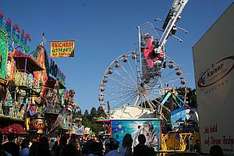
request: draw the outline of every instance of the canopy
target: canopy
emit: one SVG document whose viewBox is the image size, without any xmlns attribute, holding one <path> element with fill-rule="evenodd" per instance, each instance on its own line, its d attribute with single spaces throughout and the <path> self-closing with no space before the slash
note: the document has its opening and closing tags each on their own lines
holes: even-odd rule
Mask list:
<svg viewBox="0 0 234 156">
<path fill-rule="evenodd" d="M 2 133 L 3 134 L 12 134 L 10 133 L 17 134 L 22 134 L 20 135 L 25 134 L 26 134 L 26 132 L 22 125 L 17 123 L 13 123 L 15 124 L 11 124 L 7 126 L 0 129 L 0 130 Z"/>
<path fill-rule="evenodd" d="M 50 76 L 48 76 L 48 79 L 46 83 L 46 87 L 50 88 L 54 88 L 55 85 L 57 80 Z M 66 87 L 59 81 L 58 80 L 59 84 L 59 89 L 66 89 Z"/>
<path fill-rule="evenodd" d="M 16 50 L 11 53 L 9 53 L 9 57 L 13 57 L 16 62 L 16 65 L 17 69 L 21 70 L 32 73 L 35 71 L 40 71 L 44 69 L 29 55 L 23 53 L 19 51 Z"/>
<path fill-rule="evenodd" d="M 148 109 L 143 108 L 138 106 L 123 106 L 123 107 L 112 110 L 111 111 L 111 119 L 127 119 L 132 118 L 130 119 L 146 118 L 151 118 L 155 116 L 153 112 Z"/>
</svg>

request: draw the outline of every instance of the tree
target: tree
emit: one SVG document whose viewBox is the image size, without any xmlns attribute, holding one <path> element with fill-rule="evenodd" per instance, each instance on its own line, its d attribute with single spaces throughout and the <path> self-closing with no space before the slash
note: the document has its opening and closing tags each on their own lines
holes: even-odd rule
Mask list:
<svg viewBox="0 0 234 156">
<path fill-rule="evenodd" d="M 92 119 L 97 116 L 97 111 L 95 107 L 92 107 L 90 111 L 90 115 Z"/>
<path fill-rule="evenodd" d="M 89 118 L 89 113 L 87 109 L 86 109 L 84 113 L 84 118 Z"/>
<path fill-rule="evenodd" d="M 100 117 L 104 117 L 105 118 L 107 116 L 103 108 L 104 107 L 99 106 L 97 112 L 97 116 Z"/>
<path fill-rule="evenodd" d="M 197 108 L 197 102 L 196 89 L 194 89 L 191 91 L 190 98 L 190 106 L 193 108 Z"/>
<path fill-rule="evenodd" d="M 103 128 L 101 123 L 96 122 L 95 118 L 93 117 L 96 117 L 98 113 L 98 112 L 95 107 L 91 108 L 90 113 L 90 115 L 88 111 L 89 110 L 85 110 L 82 120 L 82 124 L 86 127 L 92 128 L 91 129 L 94 133 L 98 134 L 98 132 L 103 131 Z M 102 109 L 101 111 L 99 108 L 99 113 L 102 114 L 104 113 L 105 114 L 104 110 Z"/>
<path fill-rule="evenodd" d="M 76 118 L 82 118 L 82 116 L 81 109 L 79 108 L 77 109 L 73 112 L 73 117 Z"/>
</svg>

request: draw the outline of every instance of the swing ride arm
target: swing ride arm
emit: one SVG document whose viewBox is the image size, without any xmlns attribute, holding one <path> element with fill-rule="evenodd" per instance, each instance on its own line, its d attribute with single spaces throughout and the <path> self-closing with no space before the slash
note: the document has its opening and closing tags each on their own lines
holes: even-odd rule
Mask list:
<svg viewBox="0 0 234 156">
<path fill-rule="evenodd" d="M 181 14 L 185 6 L 188 1 L 189 0 L 174 0 L 171 8 L 167 16 L 165 22 L 164 20 L 163 29 L 164 30 L 159 42 L 158 47 L 156 50 L 156 53 L 159 53 L 160 51 L 165 45 L 169 36 L 175 34 L 176 30 L 176 28 L 175 24 L 180 17 Z"/>
</svg>

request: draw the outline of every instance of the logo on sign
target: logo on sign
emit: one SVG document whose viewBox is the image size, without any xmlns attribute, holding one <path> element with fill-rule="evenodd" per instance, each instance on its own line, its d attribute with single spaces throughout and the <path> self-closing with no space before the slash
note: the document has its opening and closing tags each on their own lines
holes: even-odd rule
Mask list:
<svg viewBox="0 0 234 156">
<path fill-rule="evenodd" d="M 226 57 L 218 61 L 205 71 L 201 76 L 198 81 L 198 87 L 202 88 L 203 87 L 207 87 L 216 84 L 216 83 L 224 78 L 233 70 L 234 66 L 234 56 L 228 56 L 230 57 Z"/>
</svg>

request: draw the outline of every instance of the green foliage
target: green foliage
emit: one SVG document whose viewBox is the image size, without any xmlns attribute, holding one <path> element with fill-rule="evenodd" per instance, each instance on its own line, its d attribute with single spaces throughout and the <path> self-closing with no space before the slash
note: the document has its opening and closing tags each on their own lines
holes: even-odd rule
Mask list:
<svg viewBox="0 0 234 156">
<path fill-rule="evenodd" d="M 78 111 L 74 111 L 73 114 L 73 118 L 82 118 L 82 115 L 81 110 L 76 110 Z"/>
<path fill-rule="evenodd" d="M 82 124 L 86 127 L 92 128 L 91 129 L 95 134 L 99 134 L 97 133 L 104 130 L 103 129 L 102 123 L 100 123 L 96 122 L 96 117 L 101 114 L 105 113 L 103 109 L 103 113 L 102 111 L 99 110 L 98 112 L 95 107 L 92 107 L 90 111 L 90 115 L 88 111 L 89 110 L 85 110 L 85 111 L 82 117 Z"/>
<path fill-rule="evenodd" d="M 97 112 L 97 117 L 100 117 L 98 118 L 102 117 L 106 118 L 107 116 L 103 108 L 104 107 L 99 106 Z"/>
<path fill-rule="evenodd" d="M 95 107 L 92 107 L 90 111 L 90 115 L 92 119 L 93 118 L 96 117 L 97 113 L 97 111 Z"/>
<path fill-rule="evenodd" d="M 87 109 L 86 109 L 84 113 L 83 117 L 88 119 L 89 117 L 89 113 Z"/>
<path fill-rule="evenodd" d="M 197 101 L 196 90 L 194 89 L 192 90 L 188 93 L 188 102 L 190 107 L 197 108 Z"/>
</svg>

